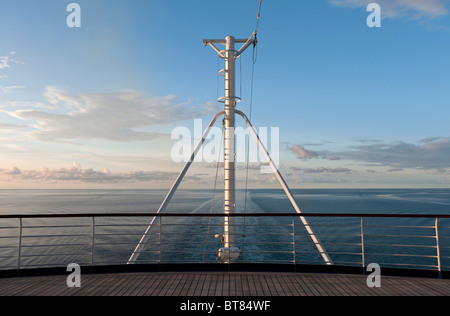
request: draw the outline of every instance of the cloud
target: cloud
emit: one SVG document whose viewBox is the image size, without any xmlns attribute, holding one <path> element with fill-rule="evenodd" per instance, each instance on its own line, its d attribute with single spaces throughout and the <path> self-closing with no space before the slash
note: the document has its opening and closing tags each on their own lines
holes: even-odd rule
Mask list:
<svg viewBox="0 0 450 316">
<path fill-rule="evenodd" d="M 393 168 L 388 170 L 387 171 L 391 173 L 394 172 L 401 172 L 405 170 L 402 168 Z"/>
<path fill-rule="evenodd" d="M 399 17 L 406 17 L 416 19 L 426 18 L 431 19 L 447 16 L 449 12 L 448 8 L 450 1 L 448 0 L 379 0 L 375 1 L 369 0 L 330 0 L 330 3 L 337 6 L 353 8 L 367 7 L 368 4 L 374 2 L 378 3 L 381 7 L 383 16 L 392 18 Z"/>
<path fill-rule="evenodd" d="M 14 130 L 18 129 L 27 128 L 27 126 L 25 125 L 14 124 L 2 123 L 0 121 L 0 130 Z"/>
<path fill-rule="evenodd" d="M 213 169 L 220 168 L 224 168 L 224 163 L 222 162 L 216 163 L 218 162 L 213 162 L 208 164 L 204 167 L 206 168 Z"/>
<path fill-rule="evenodd" d="M 18 60 L 11 58 L 12 56 L 16 54 L 13 50 L 8 55 L 4 56 L 0 56 L 0 70 L 2 69 L 11 68 L 11 64 L 24 64 L 24 63 Z M 26 88 L 23 86 L 16 85 L 12 85 L 6 86 L 0 85 L 0 94 L 6 94 L 11 92 L 12 90 Z M 0 80 L 4 80 L 8 78 L 8 76 L 3 74 L 0 74 Z"/>
<path fill-rule="evenodd" d="M 431 137 L 420 140 L 416 144 L 399 141 L 390 143 L 379 141 L 364 141 L 356 140 L 359 144 L 354 146 L 350 146 L 347 150 L 335 151 L 324 150 L 315 152 L 309 151 L 303 147 L 295 144 L 290 150 L 296 154 L 298 159 L 305 159 L 318 158 L 333 161 L 353 161 L 365 163 L 371 166 L 389 167 L 389 172 L 399 172 L 405 169 L 435 170 L 441 173 L 446 172 L 446 168 L 450 168 L 450 137 Z M 320 168 L 316 169 L 297 169 L 302 170 L 306 173 L 337 172 L 345 172 L 350 170 L 343 168 L 334 169 L 326 168 Z M 371 170 L 367 172 L 372 172 L 375 170 Z"/>
<path fill-rule="evenodd" d="M 6 94 L 7 93 L 11 92 L 13 90 L 18 89 L 22 89 L 26 87 L 22 86 L 1 86 L 0 84 L 0 93 Z"/>
<path fill-rule="evenodd" d="M 442 138 L 440 137 L 428 137 L 430 138 L 425 138 L 419 141 L 422 143 L 430 143 L 438 140 Z"/>
<path fill-rule="evenodd" d="M 155 98 L 147 97 L 136 91 L 125 91 L 114 93 L 89 93 L 77 95 L 72 95 L 60 89 L 53 87 L 47 87 L 44 93 L 48 105 L 37 104 L 39 108 L 10 111 L 6 112 L 11 116 L 30 123 L 35 129 L 30 136 L 43 141 L 65 141 L 77 139 L 103 139 L 120 142 L 142 141 L 151 140 L 163 136 L 159 133 L 141 130 L 149 127 L 170 124 L 186 120 L 197 118 L 215 113 L 218 109 L 217 105 L 212 102 L 196 105 L 192 105 L 185 102 L 181 102 L 173 95 Z"/>
<path fill-rule="evenodd" d="M 4 56 L 0 56 L 0 69 L 9 68 L 11 67 L 11 64 L 25 64 L 24 62 L 17 60 L 11 57 L 17 53 L 15 51 L 11 51 L 8 55 Z"/>
<path fill-rule="evenodd" d="M 372 163 L 379 166 L 387 166 L 391 167 L 390 171 L 399 171 L 404 168 L 412 168 L 426 170 L 436 170 L 440 172 L 444 172 L 446 168 L 450 168 L 450 137 L 443 138 L 439 137 L 433 137 L 421 140 L 418 144 L 413 144 L 404 142 L 382 143 L 384 142 L 374 144 L 353 146 L 351 150 L 338 152 L 322 152 L 318 154 L 323 157 L 332 156 L 338 156 L 342 159 L 359 161 L 363 162 Z"/>
<path fill-rule="evenodd" d="M 295 144 L 289 150 L 296 154 L 297 158 L 302 159 L 310 159 L 318 157 L 318 154 L 315 152 L 307 150 L 302 146 Z"/>
<path fill-rule="evenodd" d="M 21 173 L 20 169 L 19 169 L 16 167 L 12 167 L 11 169 L 7 170 L 6 170 L 3 172 L 7 175 L 12 175 L 12 176 L 16 175 L 20 175 Z"/>
<path fill-rule="evenodd" d="M 353 172 L 353 170 L 346 168 L 340 168 L 342 167 L 336 168 L 327 168 L 323 167 L 315 168 L 302 168 L 292 167 L 289 169 L 296 171 L 302 171 L 305 173 L 311 174 L 318 173 L 349 173 Z"/>
<path fill-rule="evenodd" d="M 7 56 L 0 56 L 0 69 L 9 68 L 10 68 L 9 61 L 9 55 Z"/>
<path fill-rule="evenodd" d="M 156 171 L 134 171 L 118 173 L 112 173 L 107 169 L 100 171 L 95 170 L 91 168 L 87 169 L 83 169 L 80 164 L 75 162 L 71 168 L 49 169 L 50 168 L 43 167 L 38 170 L 22 170 L 16 167 L 13 167 L 9 169 L 0 169 L 0 180 L 7 181 L 43 182 L 59 182 L 82 183 L 106 183 L 110 184 L 123 183 L 148 182 L 162 182 L 175 179 L 178 173 L 174 172 Z"/>
</svg>

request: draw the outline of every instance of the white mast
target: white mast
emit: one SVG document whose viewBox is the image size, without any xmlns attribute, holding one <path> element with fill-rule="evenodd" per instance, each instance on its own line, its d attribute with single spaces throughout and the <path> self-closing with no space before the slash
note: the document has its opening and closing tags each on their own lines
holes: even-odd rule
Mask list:
<svg viewBox="0 0 450 316">
<path fill-rule="evenodd" d="M 251 45 L 257 45 L 257 34 L 259 23 L 261 4 L 260 0 L 257 26 L 255 31 L 249 39 L 236 39 L 232 36 L 229 36 L 224 39 L 217 39 L 203 40 L 204 45 L 210 45 L 225 62 L 225 67 L 223 71 L 225 79 L 225 96 L 218 99 L 219 102 L 224 103 L 224 111 L 217 113 L 206 130 L 202 138 L 192 154 L 190 159 L 185 166 L 161 205 L 157 213 L 163 213 L 186 173 L 194 160 L 196 155 L 205 141 L 212 127 L 220 116 L 224 115 L 223 123 L 225 132 L 224 151 L 224 211 L 225 215 L 234 214 L 236 206 L 235 171 L 235 114 L 240 114 L 250 129 L 251 133 L 255 139 L 268 160 L 291 203 L 298 214 L 302 213 L 280 172 L 261 142 L 256 132 L 245 114 L 240 111 L 235 109 L 237 104 L 241 99 L 236 96 L 235 81 L 235 60 Z M 218 254 L 219 258 L 224 262 L 229 263 L 239 258 L 240 254 L 240 250 L 235 244 L 234 222 L 233 217 L 225 216 L 224 222 L 223 247 L 219 249 Z M 305 217 L 299 216 L 313 242 L 327 265 L 333 264 L 331 259 L 310 226 Z M 135 263 L 144 248 L 149 237 L 153 226 L 157 220 L 156 216 L 151 222 L 128 261 L 128 264 Z M 215 44 L 221 44 L 225 46 L 225 50 L 218 49 Z M 238 42 L 243 44 L 237 52 L 235 46 Z"/>
<path fill-rule="evenodd" d="M 224 103 L 224 107 L 225 115 L 223 123 L 224 127 L 224 211 L 225 215 L 231 214 L 235 213 L 236 202 L 235 173 L 235 159 L 236 155 L 235 148 L 235 108 L 237 103 L 240 98 L 236 96 L 235 65 L 235 60 L 244 52 L 247 47 L 256 42 L 255 32 L 250 39 L 236 39 L 232 36 L 228 36 L 223 40 L 213 39 L 215 40 L 203 40 L 205 46 L 209 44 L 219 55 L 225 62 L 224 75 L 225 91 L 225 95 L 217 101 Z M 224 224 L 223 243 L 223 247 L 219 249 L 219 257 L 222 261 L 227 262 L 234 259 L 238 259 L 240 254 L 240 249 L 235 245 L 234 220 L 230 217 L 225 217 Z M 235 43 L 245 43 L 238 52 L 235 49 Z M 220 44 L 225 45 L 225 50 L 219 50 L 214 44 Z"/>
</svg>

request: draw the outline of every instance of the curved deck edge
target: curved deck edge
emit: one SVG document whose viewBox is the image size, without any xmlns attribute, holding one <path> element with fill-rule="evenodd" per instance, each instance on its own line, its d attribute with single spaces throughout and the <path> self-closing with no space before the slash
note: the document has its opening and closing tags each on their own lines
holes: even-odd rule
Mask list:
<svg viewBox="0 0 450 316">
<path fill-rule="evenodd" d="M 298 264 L 294 265 L 282 264 L 257 264 L 253 263 L 249 264 L 244 263 L 216 264 L 189 264 L 181 263 L 179 264 L 134 264 L 95 266 L 81 266 L 81 273 L 88 274 L 123 273 L 150 272 L 284 272 L 323 273 L 346 274 L 357 274 L 362 275 L 369 274 L 363 267 L 356 267 L 332 265 L 310 265 Z M 450 279 L 450 271 L 445 271 L 409 269 L 382 267 L 381 274 L 387 276 L 413 277 L 428 278 L 435 278 Z M 58 275 L 68 275 L 66 267 L 52 267 L 49 268 L 21 269 L 5 270 L 0 271 L 0 278 L 39 276 Z"/>
</svg>

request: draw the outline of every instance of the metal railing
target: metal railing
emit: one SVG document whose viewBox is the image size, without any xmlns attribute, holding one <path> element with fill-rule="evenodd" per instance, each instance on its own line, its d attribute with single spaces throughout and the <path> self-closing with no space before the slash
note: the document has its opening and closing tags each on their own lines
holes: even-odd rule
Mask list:
<svg viewBox="0 0 450 316">
<path fill-rule="evenodd" d="M 222 245 L 223 220 L 226 216 L 233 217 L 236 244 L 242 252 L 237 262 L 248 263 L 309 264 L 325 264 L 297 214 L 276 213 L 250 214 L 134 214 L 123 213 L 119 214 L 0 215 L 0 270 L 52 267 L 64 267 L 71 263 L 77 263 L 83 266 L 118 265 L 125 264 L 138 243 L 149 222 L 157 215 L 158 220 L 136 263 L 218 263 L 217 251 Z M 370 263 L 377 263 L 383 267 L 448 271 L 450 267 L 450 215 L 372 214 L 318 214 L 304 213 L 335 265 L 363 267 Z"/>
</svg>

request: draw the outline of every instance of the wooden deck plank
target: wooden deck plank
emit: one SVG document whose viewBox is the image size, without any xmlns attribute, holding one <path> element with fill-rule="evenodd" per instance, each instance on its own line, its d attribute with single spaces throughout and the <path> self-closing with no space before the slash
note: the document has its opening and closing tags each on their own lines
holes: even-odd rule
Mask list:
<svg viewBox="0 0 450 316">
<path fill-rule="evenodd" d="M 280 284 L 284 290 L 285 294 L 285 296 L 295 296 L 297 293 L 295 288 L 293 287 L 292 282 L 287 276 L 286 274 L 280 274 L 279 276 Z"/>
<path fill-rule="evenodd" d="M 145 296 L 152 292 L 159 279 L 159 275 L 155 273 L 156 274 L 145 274 L 143 281 L 140 286 L 140 287 L 135 288 L 130 294 L 132 296 Z"/>
<path fill-rule="evenodd" d="M 196 273 L 194 276 L 194 280 L 187 293 L 187 296 L 199 296 L 198 293 L 202 283 L 202 275 Z"/>
<path fill-rule="evenodd" d="M 432 293 L 435 295 L 448 295 L 448 289 L 445 285 L 440 283 L 432 282 L 432 280 L 419 280 L 418 279 L 417 284 L 418 285 L 414 284 L 415 288 L 417 286 L 427 289 L 430 293 Z M 407 280 L 405 282 L 412 283 L 411 281 Z"/>
<path fill-rule="evenodd" d="M 127 296 L 136 296 L 140 293 L 139 292 L 147 290 L 149 286 L 149 282 L 151 282 L 158 276 L 151 274 L 147 274 L 140 277 L 138 283 L 137 281 L 133 288 L 133 289 L 127 293 Z"/>
<path fill-rule="evenodd" d="M 330 274 L 325 276 L 324 277 L 323 281 L 326 282 L 327 285 L 329 290 L 329 296 L 337 296 L 339 292 L 338 287 L 333 277 L 334 276 Z M 349 294 L 347 291 L 346 294 Z"/>
<path fill-rule="evenodd" d="M 129 277 L 125 278 L 121 286 L 120 287 L 116 287 L 116 289 L 112 291 L 109 295 L 110 296 L 122 296 L 133 287 L 134 282 L 135 284 L 135 279 L 137 279 L 137 276 L 135 275 L 129 275 Z"/>
<path fill-rule="evenodd" d="M 289 274 L 285 276 L 290 280 L 290 284 L 292 287 L 292 291 L 295 291 L 295 296 L 304 296 L 304 294 L 301 287 L 298 283 L 298 278 L 295 278 L 293 275 Z"/>
<path fill-rule="evenodd" d="M 235 280 L 236 296 L 243 296 L 242 278 L 241 274 L 236 274 L 235 276 Z"/>
<path fill-rule="evenodd" d="M 254 275 L 254 280 L 257 293 L 257 296 L 264 296 L 265 291 L 264 290 L 263 284 L 261 282 L 261 276 L 257 274 Z"/>
<path fill-rule="evenodd" d="M 209 292 L 209 287 L 211 283 L 211 274 L 206 274 L 205 280 L 204 281 L 202 285 L 202 288 L 200 296 L 207 296 Z"/>
<path fill-rule="evenodd" d="M 69 288 L 66 284 L 66 276 L 52 276 L 9 278 L 0 278 L 0 296 L 111 296 L 115 295 L 140 296 L 291 296 L 323 296 L 327 295 L 350 296 L 376 295 L 405 296 L 421 295 L 450 296 L 450 280 L 444 279 L 393 277 L 381 276 L 381 288 L 369 288 L 366 284 L 367 276 L 361 275 L 298 273 L 226 272 L 194 273 L 174 273 L 152 272 L 150 273 L 88 274 L 81 276 L 81 288 Z"/>
<path fill-rule="evenodd" d="M 285 294 L 285 293 L 282 286 L 281 286 L 279 281 L 278 278 L 278 274 L 271 274 L 270 277 L 271 278 L 275 288 L 277 294 L 276 295 L 280 296 L 284 296 Z"/>
<path fill-rule="evenodd" d="M 206 276 L 207 275 L 203 274 L 198 275 L 197 273 L 196 277 L 198 281 L 194 291 L 193 296 L 201 296 L 203 287 L 205 282 Z"/>
<path fill-rule="evenodd" d="M 229 274 L 223 274 L 223 278 L 222 291 L 222 296 L 229 296 Z"/>
<path fill-rule="evenodd" d="M 198 276 L 197 278 L 196 274 L 191 274 L 190 276 L 189 274 L 189 279 L 185 284 L 180 294 L 180 296 L 193 296 L 194 293 L 197 285 L 198 283 Z"/>
<path fill-rule="evenodd" d="M 237 296 L 236 285 L 236 276 L 232 274 L 229 274 L 228 277 L 229 282 L 228 289 L 228 295 L 231 296 Z"/>
<path fill-rule="evenodd" d="M 32 284 L 26 280 L 21 280 L 13 278 L 9 279 L 6 279 L 6 282 L 4 282 L 4 286 L 2 288 L 3 293 L 9 293 L 9 295 L 20 295 L 25 289 L 33 286 L 33 284 Z M 15 283 L 14 280 L 18 280 Z"/>
<path fill-rule="evenodd" d="M 100 287 L 95 291 L 93 295 L 100 296 L 110 296 L 112 293 L 116 288 L 120 288 L 122 285 L 126 280 L 127 279 L 123 278 L 121 274 L 118 274 L 117 277 L 112 276 L 108 278 L 102 280 L 101 278 L 99 281 L 101 283 Z"/>
<path fill-rule="evenodd" d="M 329 293 L 330 295 L 349 296 L 353 295 L 354 293 L 358 291 L 358 289 L 349 288 L 345 282 L 340 282 L 336 280 L 335 275 L 328 275 L 326 281 L 328 283 L 330 290 L 331 293 Z"/>
<path fill-rule="evenodd" d="M 264 276 L 270 290 L 270 294 L 271 296 L 275 296 L 278 295 L 277 291 L 274 284 L 270 274 L 265 274 Z"/>
<path fill-rule="evenodd" d="M 295 283 L 297 288 L 297 292 L 302 296 L 310 296 L 312 293 L 303 281 L 303 278 L 299 277 L 301 276 L 293 275 L 288 276 L 295 281 L 293 282 Z"/>
<path fill-rule="evenodd" d="M 191 286 L 195 286 L 195 282 L 194 275 L 192 274 L 188 274 L 180 283 L 180 285 L 176 291 L 174 292 L 174 296 L 187 296 L 188 291 Z"/>
<path fill-rule="evenodd" d="M 214 295 L 217 296 L 222 296 L 223 290 L 223 274 L 216 274 L 216 285 Z"/>
<path fill-rule="evenodd" d="M 242 296 L 250 296 L 250 293 L 248 281 L 248 275 L 246 274 L 242 274 L 241 276 L 242 292 L 243 292 Z"/>
<path fill-rule="evenodd" d="M 386 283 L 385 286 L 389 286 L 395 293 L 394 295 L 400 296 L 404 296 L 411 295 L 417 292 L 414 291 L 410 291 L 409 288 L 410 287 L 406 287 L 402 284 L 401 280 L 397 279 L 398 280 L 390 279 L 386 280 L 382 279 L 381 283 Z"/>
<path fill-rule="evenodd" d="M 64 286 L 63 282 L 66 283 L 66 279 L 64 277 L 63 279 L 59 278 L 55 278 L 43 277 L 45 278 L 40 278 L 35 287 L 31 287 L 29 288 L 25 291 L 25 295 L 29 296 L 42 295 L 52 289 L 59 285 L 59 287 L 63 290 Z"/>
<path fill-rule="evenodd" d="M 158 295 L 161 296 L 171 296 L 175 288 L 179 281 L 179 275 L 175 273 L 170 275 L 167 284 L 163 289 Z"/>
<path fill-rule="evenodd" d="M 215 273 L 211 275 L 211 282 L 209 284 L 207 295 L 210 296 L 215 296 L 216 291 L 217 275 L 216 273 Z"/>
<path fill-rule="evenodd" d="M 304 281 L 306 285 L 314 297 L 315 296 L 320 296 L 320 293 L 314 285 L 314 280 L 312 279 L 310 279 L 309 274 L 306 274 L 302 277 L 303 283 Z"/>
<path fill-rule="evenodd" d="M 248 274 L 247 276 L 248 280 L 248 284 L 250 296 L 258 296 L 255 284 L 255 280 L 254 279 L 253 274 Z"/>
<path fill-rule="evenodd" d="M 263 274 L 259 274 L 259 281 L 261 284 L 261 285 L 263 292 L 262 296 L 270 296 L 270 290 L 268 285 Z"/>
<path fill-rule="evenodd" d="M 161 274 L 156 273 L 152 275 L 156 276 L 150 280 L 149 279 L 149 283 L 144 291 L 140 291 L 137 295 L 144 296 L 152 296 L 157 295 L 162 287 L 161 284 L 164 280 L 165 276 Z"/>
</svg>

